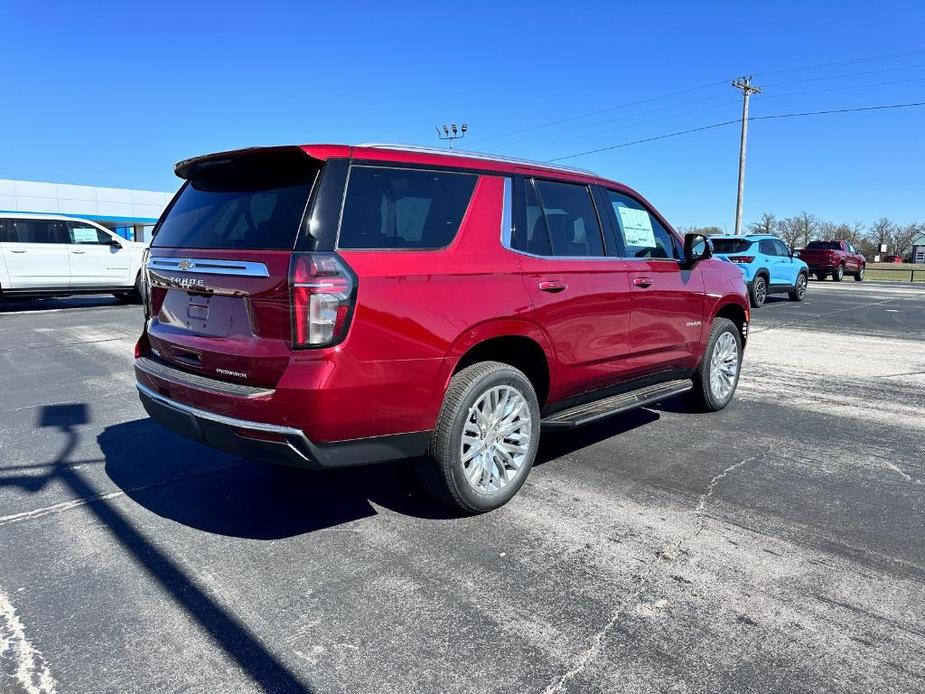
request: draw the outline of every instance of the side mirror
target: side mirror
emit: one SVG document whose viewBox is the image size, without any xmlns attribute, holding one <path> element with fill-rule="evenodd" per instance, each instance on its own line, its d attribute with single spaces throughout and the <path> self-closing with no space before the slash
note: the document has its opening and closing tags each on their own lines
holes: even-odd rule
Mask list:
<svg viewBox="0 0 925 694">
<path fill-rule="evenodd" d="M 116 239 L 112 238 L 109 243 L 109 246 L 114 249 L 120 249 L 123 247 L 121 242 Z"/>
<path fill-rule="evenodd" d="M 684 238 L 684 252 L 686 263 L 692 265 L 699 261 L 708 259 L 713 256 L 713 248 L 712 243 L 706 235 L 695 233 L 687 233 Z"/>
</svg>

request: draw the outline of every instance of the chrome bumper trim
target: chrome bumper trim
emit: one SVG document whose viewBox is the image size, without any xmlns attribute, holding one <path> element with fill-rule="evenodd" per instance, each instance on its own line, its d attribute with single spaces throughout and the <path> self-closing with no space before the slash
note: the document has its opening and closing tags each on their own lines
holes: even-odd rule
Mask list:
<svg viewBox="0 0 925 694">
<path fill-rule="evenodd" d="M 301 430 L 290 427 L 234 418 L 206 411 L 178 402 L 160 394 L 140 383 L 136 382 L 136 388 L 150 398 L 168 407 L 185 413 L 197 418 L 207 420 L 231 427 L 265 432 L 295 438 L 310 446 L 309 440 Z"/>
</svg>

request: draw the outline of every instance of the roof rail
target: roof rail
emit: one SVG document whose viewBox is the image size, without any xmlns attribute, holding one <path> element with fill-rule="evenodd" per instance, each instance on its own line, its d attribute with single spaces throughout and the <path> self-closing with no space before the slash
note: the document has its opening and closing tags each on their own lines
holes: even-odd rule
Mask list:
<svg viewBox="0 0 925 694">
<path fill-rule="evenodd" d="M 538 161 L 517 158 L 462 150 L 412 145 L 381 143 L 362 143 L 355 146 L 361 147 L 387 149 L 411 152 L 437 154 L 447 156 L 452 156 L 476 159 L 528 166 L 532 166 L 561 171 L 583 174 L 600 178 L 599 174 L 590 170 Z"/>
</svg>

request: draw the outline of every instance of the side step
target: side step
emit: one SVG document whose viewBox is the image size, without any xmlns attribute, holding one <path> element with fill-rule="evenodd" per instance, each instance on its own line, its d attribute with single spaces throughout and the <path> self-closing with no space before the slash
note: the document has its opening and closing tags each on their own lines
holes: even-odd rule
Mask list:
<svg viewBox="0 0 925 694">
<path fill-rule="evenodd" d="M 583 404 L 558 412 L 543 419 L 541 423 L 544 428 L 569 428 L 589 423 L 599 419 L 657 402 L 693 389 L 693 382 L 689 379 L 680 379 L 657 384 Z"/>
</svg>

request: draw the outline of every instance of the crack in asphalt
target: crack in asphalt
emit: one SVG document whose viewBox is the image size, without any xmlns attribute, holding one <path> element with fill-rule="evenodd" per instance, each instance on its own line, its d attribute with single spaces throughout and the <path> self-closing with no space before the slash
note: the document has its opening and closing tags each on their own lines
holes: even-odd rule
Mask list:
<svg viewBox="0 0 925 694">
<path fill-rule="evenodd" d="M 544 689 L 544 694 L 558 694 L 564 691 L 568 682 L 581 673 L 592 663 L 603 648 L 608 635 L 615 626 L 629 604 L 636 603 L 647 587 L 651 574 L 659 559 L 671 561 L 678 554 L 683 553 L 683 545 L 693 540 L 703 531 L 705 524 L 705 508 L 720 482 L 730 474 L 752 462 L 766 459 L 774 447 L 770 445 L 765 449 L 731 465 L 712 477 L 706 490 L 701 495 L 695 508 L 696 526 L 692 533 L 679 539 L 674 547 L 675 553 L 660 550 L 646 563 L 644 572 L 640 577 L 640 587 L 627 598 L 613 613 L 607 623 L 593 635 L 590 646 L 584 651 L 573 666 L 556 680 Z"/>
</svg>

